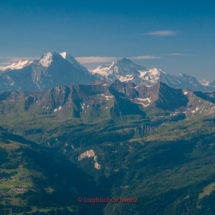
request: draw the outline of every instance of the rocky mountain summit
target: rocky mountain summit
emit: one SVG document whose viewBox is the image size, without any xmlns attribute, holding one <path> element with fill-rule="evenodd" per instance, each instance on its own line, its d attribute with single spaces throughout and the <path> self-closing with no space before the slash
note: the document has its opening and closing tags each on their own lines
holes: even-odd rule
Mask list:
<svg viewBox="0 0 215 215">
<path fill-rule="evenodd" d="M 110 66 L 102 65 L 95 69 L 90 71 L 78 62 L 76 60 L 73 56 L 65 52 L 62 53 L 48 52 L 39 59 L 34 61 L 21 60 L 7 67 L 0 67 L 0 91 L 43 91 L 59 86 L 69 86 L 73 84 L 82 84 L 99 83 L 99 81 L 111 83 L 116 80 L 137 85 L 151 86 L 158 82 L 162 82 L 173 88 L 184 88 L 195 91 L 209 92 L 215 90 L 215 82 L 209 82 L 205 80 L 199 81 L 194 77 L 184 74 L 180 74 L 177 76 L 168 74 L 160 69 L 155 68 L 149 69 L 139 65 L 126 58 L 113 62 Z"/>
<path fill-rule="evenodd" d="M 205 93 L 192 91 L 185 89 L 178 89 L 172 88 L 162 82 L 158 82 L 151 86 L 147 86 L 141 85 L 137 86 L 133 83 L 120 82 L 119 80 L 116 80 L 111 83 L 87 85 L 81 85 L 61 86 L 41 92 L 6 92 L 0 93 L 0 102 L 5 104 L 8 102 L 22 103 L 23 104 L 20 108 L 29 113 L 38 112 L 42 112 L 47 114 L 51 114 L 60 119 L 69 119 L 74 117 L 94 120 L 95 115 L 101 119 L 105 117 L 110 118 L 114 116 L 121 117 L 125 115 L 140 115 L 144 116 L 148 111 L 163 112 L 168 115 L 183 115 L 189 117 L 191 117 L 197 114 L 206 115 L 215 113 L 215 93 Z M 17 107 L 18 106 L 15 106 L 14 112 Z"/>
<path fill-rule="evenodd" d="M 88 71 L 85 67 L 79 64 L 72 56 L 65 53 L 65 52 L 60 54 L 55 52 L 53 53 L 49 52 L 41 57 L 41 59 L 31 62 L 25 61 L 21 61 L 10 66 L 2 68 L 3 73 L 0 76 L 0 91 L 40 91 L 47 90 L 51 88 L 59 86 L 64 85 L 68 86 L 72 84 L 88 84 L 94 81 L 94 77 Z"/>
<path fill-rule="evenodd" d="M 18 70 L 24 68 L 24 67 L 29 65 L 34 61 L 24 60 L 20 60 L 8 66 L 4 67 L 0 67 L 0 74 L 7 71 L 16 70 L 14 69 Z"/>
<path fill-rule="evenodd" d="M 173 88 L 186 88 L 192 90 L 196 90 L 206 92 L 215 90 L 215 85 L 209 82 L 205 81 L 199 81 L 194 77 L 184 74 L 180 74 L 177 76 L 169 74 L 161 70 L 156 68 L 148 69 L 132 62 L 132 61 L 126 58 L 113 62 L 110 66 L 102 65 L 95 69 L 90 72 L 96 77 L 96 79 L 109 81 L 109 82 L 113 81 L 117 79 L 123 82 L 127 82 L 134 83 L 137 85 L 141 85 L 150 86 L 158 82 L 162 82 Z"/>
</svg>

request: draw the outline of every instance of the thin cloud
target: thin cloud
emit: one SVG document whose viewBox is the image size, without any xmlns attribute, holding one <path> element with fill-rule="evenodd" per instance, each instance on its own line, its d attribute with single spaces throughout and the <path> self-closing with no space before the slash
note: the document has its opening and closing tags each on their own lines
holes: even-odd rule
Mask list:
<svg viewBox="0 0 215 215">
<path fill-rule="evenodd" d="M 180 53 L 172 53 L 170 54 L 164 54 L 166 55 L 177 56 L 181 56 L 186 54 Z"/>
<path fill-rule="evenodd" d="M 150 32 L 144 35 L 160 36 L 171 36 L 176 35 L 176 32 L 175 32 L 171 30 L 164 30 L 160 31 Z"/>
<path fill-rule="evenodd" d="M 13 63 L 5 62 L 0 62 L 0 68 L 1 66 L 5 67 L 3 66 L 7 66 Z"/>
<path fill-rule="evenodd" d="M 138 56 L 136 57 L 131 57 L 130 59 L 140 60 L 143 59 L 155 59 L 160 58 L 162 57 L 152 56 Z"/>
<path fill-rule="evenodd" d="M 114 57 L 106 57 L 94 56 L 90 56 L 88 57 L 76 57 L 75 59 L 82 64 L 86 64 L 97 63 L 106 63 L 115 61 L 120 58 Z"/>
<path fill-rule="evenodd" d="M 0 56 L 1 59 L 5 59 L 11 61 L 17 61 L 22 59 L 23 60 L 34 60 L 39 58 L 35 57 L 10 57 Z"/>
<path fill-rule="evenodd" d="M 88 64 L 105 63 L 110 63 L 117 60 L 122 59 L 119 57 L 108 57 L 94 56 L 91 56 L 87 57 L 76 57 L 75 59 L 82 64 Z M 0 56 L 0 60 L 1 59 L 4 61 L 0 62 L 0 66 L 7 66 L 13 64 L 13 63 L 18 61 L 22 59 L 23 60 L 35 60 L 40 58 L 32 57 L 8 57 Z M 153 56 L 136 56 L 134 57 L 129 57 L 129 59 L 135 60 L 152 59 L 156 59 L 161 57 Z"/>
<path fill-rule="evenodd" d="M 76 57 L 75 59 L 82 64 L 86 64 L 101 63 L 108 63 L 121 59 L 120 57 L 106 57 L 94 56 L 90 56 L 88 57 Z M 129 59 L 139 60 L 146 59 L 154 59 L 159 58 L 161 57 L 153 56 L 137 56 L 135 57 L 129 57 Z"/>
</svg>

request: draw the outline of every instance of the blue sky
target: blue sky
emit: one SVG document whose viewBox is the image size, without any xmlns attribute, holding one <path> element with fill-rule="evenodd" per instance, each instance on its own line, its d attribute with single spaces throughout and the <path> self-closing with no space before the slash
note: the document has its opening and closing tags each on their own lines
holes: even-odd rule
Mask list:
<svg viewBox="0 0 215 215">
<path fill-rule="evenodd" d="M 76 57 L 89 68 L 93 68 L 102 62 L 107 64 L 114 59 L 121 57 L 125 57 L 132 58 L 134 62 L 150 68 L 155 67 L 163 70 L 171 74 L 185 73 L 196 77 L 199 79 L 215 80 L 215 2 L 211 0 L 209 1 L 163 1 L 159 0 L 143 1 L 130 0 L 118 1 L 97 1 L 93 0 L 65 1 L 46 1 L 27 1 L 17 0 L 9 1 L 0 1 L 0 65 L 2 66 L 21 58 L 30 58 L 40 57 L 45 53 L 51 51 L 63 52 L 66 51 Z"/>
</svg>

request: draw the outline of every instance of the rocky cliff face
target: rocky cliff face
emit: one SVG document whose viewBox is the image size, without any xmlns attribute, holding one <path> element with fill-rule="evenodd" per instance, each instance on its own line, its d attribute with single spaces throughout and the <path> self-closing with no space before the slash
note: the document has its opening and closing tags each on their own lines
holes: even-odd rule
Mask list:
<svg viewBox="0 0 215 215">
<path fill-rule="evenodd" d="M 70 55 L 61 54 L 57 53 L 47 53 L 39 60 L 35 60 L 29 64 L 25 64 L 24 68 L 11 70 L 5 72 L 0 75 L 0 91 L 15 91 L 13 90 L 20 91 L 40 91 L 47 90 L 54 87 L 61 86 L 69 86 L 73 84 L 88 84 L 92 82 L 95 78 L 90 74 L 86 68 L 81 65 Z"/>
<path fill-rule="evenodd" d="M 136 86 L 132 83 L 125 83 L 117 80 L 111 83 L 87 85 L 82 85 L 60 86 L 41 92 L 26 92 L 28 91 L 20 92 L 6 92 L 0 93 L 0 103 L 5 104 L 23 104 L 19 106 L 15 105 L 9 110 L 13 112 L 20 108 L 30 113 L 41 113 L 50 114 L 61 119 L 66 119 L 72 117 L 76 117 L 85 119 L 86 117 L 94 120 L 96 116 L 101 118 L 104 117 L 108 118 L 115 117 L 121 117 L 131 115 L 140 115 L 144 117 L 146 113 L 153 112 L 163 113 L 175 116 L 182 114 L 182 115 L 209 114 L 214 112 L 215 108 L 215 95 L 213 92 L 209 93 L 195 92 L 185 89 L 174 89 L 163 83 L 157 83 L 150 87 L 142 86 L 144 85 Z"/>
</svg>

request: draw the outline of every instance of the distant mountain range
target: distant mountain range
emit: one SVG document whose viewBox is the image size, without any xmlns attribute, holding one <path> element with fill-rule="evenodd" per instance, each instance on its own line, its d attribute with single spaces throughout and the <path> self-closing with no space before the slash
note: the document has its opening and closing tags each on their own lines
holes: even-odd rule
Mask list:
<svg viewBox="0 0 215 215">
<path fill-rule="evenodd" d="M 4 67 L 0 67 L 0 74 L 2 74 L 4 72 L 17 69 L 17 70 L 20 69 L 24 68 L 24 67 L 29 65 L 34 61 L 24 60 L 20 60 L 8 66 Z"/>
<path fill-rule="evenodd" d="M 68 86 L 72 84 L 89 84 L 95 79 L 91 73 L 83 66 L 78 63 L 73 57 L 65 52 L 60 54 L 55 52 L 51 53 L 49 52 L 41 57 L 41 59 L 33 61 L 20 61 L 9 66 L 1 68 L 2 73 L 0 76 L 0 91 L 41 91 L 45 90 L 62 85 Z"/>
<path fill-rule="evenodd" d="M 177 76 L 171 75 L 159 69 L 154 68 L 152 69 L 148 69 L 132 62 L 131 60 L 124 58 L 112 63 L 109 67 L 104 65 L 100 66 L 91 72 L 96 78 L 101 80 L 105 80 L 109 82 L 113 81 L 117 79 L 123 82 L 129 82 L 134 83 L 137 85 L 141 85 L 150 86 L 158 82 L 162 82 L 173 88 L 186 88 L 192 90 L 196 90 L 205 92 L 210 91 L 215 91 L 215 81 L 212 83 L 203 80 L 199 82 L 196 78 L 185 74 L 180 74 Z"/>
<path fill-rule="evenodd" d="M 94 82 L 99 83 L 98 81 L 112 82 L 117 79 L 123 82 L 133 83 L 137 85 L 141 85 L 150 86 L 158 82 L 162 82 L 173 88 L 185 88 L 191 90 L 206 92 L 215 90 L 215 82 L 209 82 L 205 80 L 198 81 L 196 78 L 185 74 L 180 74 L 177 76 L 169 74 L 159 69 L 154 68 L 150 69 L 146 68 L 134 63 L 130 60 L 126 58 L 114 62 L 109 66 L 102 65 L 93 70 L 89 71 L 83 66 L 75 60 L 75 58 L 65 52 L 61 53 L 51 53 L 49 52 L 41 57 L 41 59 L 33 61 L 21 60 L 6 67 L 0 67 L 0 91 L 42 91 L 59 86 L 69 86 L 73 84 L 89 84 L 94 81 Z"/>
</svg>

